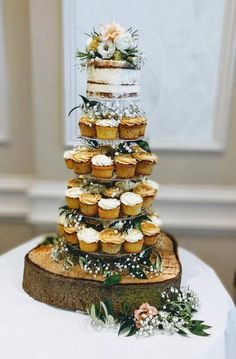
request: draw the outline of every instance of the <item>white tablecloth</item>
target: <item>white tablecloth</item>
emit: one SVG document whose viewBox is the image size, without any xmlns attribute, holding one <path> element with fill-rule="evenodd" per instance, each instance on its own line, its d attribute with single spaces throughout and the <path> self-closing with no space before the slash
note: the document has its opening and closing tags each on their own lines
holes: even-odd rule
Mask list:
<svg viewBox="0 0 236 359">
<path fill-rule="evenodd" d="M 198 358 L 211 359 L 236 359 L 236 312 L 233 302 L 213 270 L 195 256 L 180 247 L 179 253 L 183 268 L 183 285 L 188 285 L 197 292 L 202 303 L 201 310 L 197 314 L 196 318 L 205 320 L 207 324 L 212 325 L 211 336 L 207 337 L 200 337 L 192 336 L 185 338 L 178 335 L 171 336 L 159 335 L 147 338 L 130 338 L 120 337 L 112 330 L 108 329 L 98 332 L 90 326 L 89 318 L 85 315 L 58 309 L 38 302 L 29 297 L 22 289 L 23 261 L 25 253 L 35 246 L 43 238 L 38 238 L 18 247 L 0 257 L 0 359 L 7 359 L 59 359 L 63 358 L 90 359 L 137 359 L 141 358 L 188 359 Z"/>
</svg>

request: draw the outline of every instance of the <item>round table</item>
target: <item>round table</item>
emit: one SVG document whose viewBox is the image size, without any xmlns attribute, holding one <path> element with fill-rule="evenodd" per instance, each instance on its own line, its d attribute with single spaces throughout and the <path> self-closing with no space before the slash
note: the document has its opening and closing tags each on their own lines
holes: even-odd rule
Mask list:
<svg viewBox="0 0 236 359">
<path fill-rule="evenodd" d="M 201 308 L 195 318 L 203 320 L 212 327 L 210 337 L 197 337 L 192 335 L 188 337 L 183 337 L 179 335 L 157 335 L 148 338 L 118 337 L 115 330 L 109 329 L 98 331 L 91 327 L 89 317 L 83 314 L 58 309 L 38 302 L 29 297 L 22 289 L 22 282 L 24 255 L 31 249 L 43 240 L 41 236 L 0 256 L 0 282 L 1 286 L 0 305 L 0 358 L 9 359 L 21 358 L 28 359 L 59 359 L 63 358 L 105 359 L 109 358 L 116 359 L 148 358 L 181 359 L 187 358 L 216 359 L 236 359 L 236 310 L 231 298 L 212 269 L 191 253 L 179 247 L 179 255 L 183 268 L 182 286 L 190 286 L 198 295 L 201 302 Z"/>
</svg>

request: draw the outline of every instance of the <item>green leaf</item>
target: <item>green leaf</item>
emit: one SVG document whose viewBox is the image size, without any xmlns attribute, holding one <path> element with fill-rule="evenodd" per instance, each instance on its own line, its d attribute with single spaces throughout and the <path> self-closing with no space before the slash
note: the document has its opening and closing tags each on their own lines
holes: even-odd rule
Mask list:
<svg viewBox="0 0 236 359">
<path fill-rule="evenodd" d="M 88 99 L 84 96 L 83 95 L 79 95 L 83 101 L 85 105 L 89 103 L 89 99 Z"/>
<path fill-rule="evenodd" d="M 90 100 L 84 96 L 83 95 L 79 95 L 82 99 L 85 105 L 89 104 L 90 107 L 92 107 L 101 103 L 97 102 L 99 101 Z"/>
<path fill-rule="evenodd" d="M 48 235 L 48 237 L 47 235 L 41 243 L 41 245 L 54 244 L 56 244 L 57 243 L 59 238 L 57 236 L 53 235 Z"/>
<path fill-rule="evenodd" d="M 105 305 L 107 309 L 109 315 L 110 315 L 114 316 L 114 312 L 113 305 L 111 299 L 105 299 L 103 302 Z"/>
<path fill-rule="evenodd" d="M 211 335 L 207 333 L 203 330 L 211 328 L 210 327 L 210 326 L 203 324 L 205 322 L 201 320 L 193 320 L 189 322 L 188 327 L 189 331 L 193 334 L 200 336 L 208 336 Z"/>
<path fill-rule="evenodd" d="M 131 327 L 130 322 L 125 320 L 125 321 L 122 322 L 119 329 L 118 334 L 119 335 L 124 333 L 128 331 L 130 331 Z"/>
<path fill-rule="evenodd" d="M 193 334 L 199 336 L 207 336 L 211 335 L 207 333 L 206 332 L 199 328 L 193 327 L 194 328 L 189 328 L 189 331 Z"/>
<path fill-rule="evenodd" d="M 139 140 L 135 142 L 139 145 L 137 146 L 139 146 L 144 150 L 150 153 L 151 153 L 151 151 L 149 146 L 147 142 L 142 140 Z"/>
<path fill-rule="evenodd" d="M 103 282 L 103 286 L 106 287 L 112 286 L 119 283 L 121 279 L 121 276 L 119 274 L 116 274 L 112 275 L 106 278 L 107 279 Z"/>
<path fill-rule="evenodd" d="M 90 140 L 86 141 L 93 147 L 96 148 L 98 146 L 98 142 L 95 140 Z"/>
<path fill-rule="evenodd" d="M 137 328 L 134 326 L 132 326 L 128 334 L 126 335 L 127 337 L 135 335 L 137 331 Z"/>
<path fill-rule="evenodd" d="M 76 106 L 70 110 L 68 114 L 68 118 L 70 116 L 73 111 L 79 108 L 80 108 L 80 106 Z"/>
</svg>

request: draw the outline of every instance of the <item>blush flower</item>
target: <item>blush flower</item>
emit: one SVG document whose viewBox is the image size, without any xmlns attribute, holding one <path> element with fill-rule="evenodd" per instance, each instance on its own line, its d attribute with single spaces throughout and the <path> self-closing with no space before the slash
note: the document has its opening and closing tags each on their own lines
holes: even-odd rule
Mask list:
<svg viewBox="0 0 236 359">
<path fill-rule="evenodd" d="M 111 24 L 103 25 L 101 27 L 101 39 L 104 41 L 108 40 L 113 41 L 119 36 L 125 32 L 125 29 L 120 26 L 121 25 L 113 21 Z"/>
<path fill-rule="evenodd" d="M 145 320 L 148 316 L 155 316 L 158 314 L 158 310 L 153 306 L 150 306 L 149 303 L 146 302 L 141 305 L 139 309 L 137 309 L 134 311 L 135 323 L 136 327 L 139 328 L 141 327 L 141 320 Z"/>
</svg>

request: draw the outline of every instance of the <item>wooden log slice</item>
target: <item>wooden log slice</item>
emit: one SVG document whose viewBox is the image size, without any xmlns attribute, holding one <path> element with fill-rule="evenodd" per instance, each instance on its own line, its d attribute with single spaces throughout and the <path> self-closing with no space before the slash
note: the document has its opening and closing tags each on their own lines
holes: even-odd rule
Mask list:
<svg viewBox="0 0 236 359">
<path fill-rule="evenodd" d="M 118 284 L 105 288 L 103 285 L 104 277 L 95 277 L 83 271 L 79 266 L 75 266 L 69 271 L 65 270 L 62 263 L 53 261 L 50 256 L 51 246 L 47 245 L 39 246 L 29 252 L 25 257 L 23 285 L 24 290 L 32 297 L 38 301 L 58 307 L 70 310 L 80 310 L 85 311 L 91 304 L 108 298 L 112 300 L 114 308 L 117 310 L 121 309 L 122 303 L 129 303 L 132 309 L 139 307 L 144 302 L 148 302 L 152 305 L 159 307 L 161 299 L 161 293 L 165 291 L 170 293 L 170 287 L 179 288 L 181 281 L 181 266 L 175 249 L 173 249 L 173 242 L 167 237 L 164 245 L 160 243 L 158 250 L 162 258 L 163 271 L 157 276 L 153 276 L 143 280 L 128 277 L 122 277 L 122 281 Z"/>
</svg>

